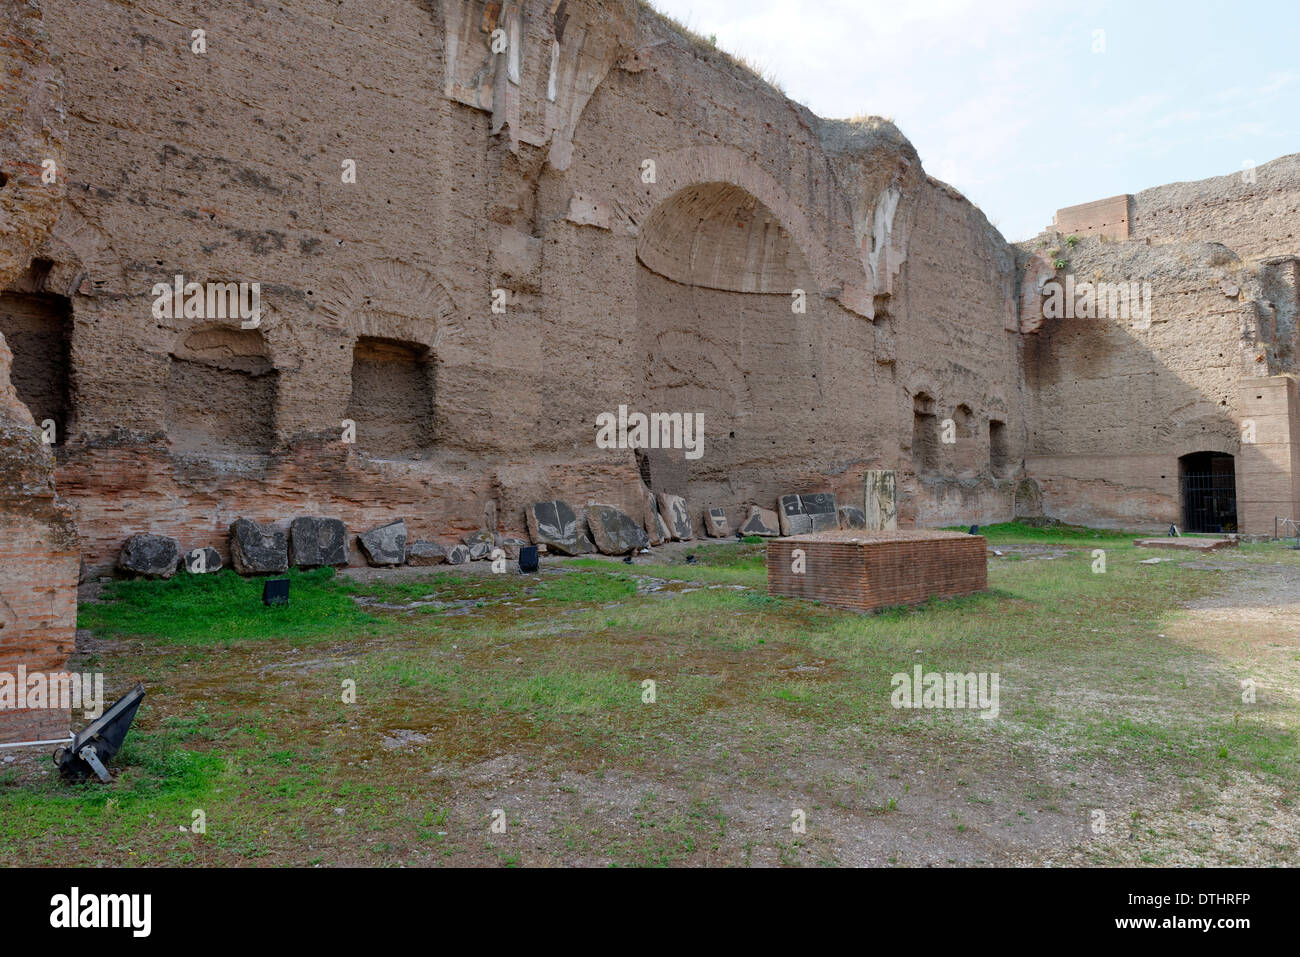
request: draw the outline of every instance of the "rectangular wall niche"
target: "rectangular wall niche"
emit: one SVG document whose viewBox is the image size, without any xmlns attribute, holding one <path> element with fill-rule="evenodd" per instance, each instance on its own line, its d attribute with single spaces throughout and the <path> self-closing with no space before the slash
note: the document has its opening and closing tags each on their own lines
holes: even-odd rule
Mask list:
<svg viewBox="0 0 1300 957">
<path fill-rule="evenodd" d="M 939 438 L 937 418 L 934 411 L 935 405 L 934 400 L 922 392 L 914 398 L 912 449 L 913 471 L 918 474 L 931 471 L 937 467 Z"/>
<path fill-rule="evenodd" d="M 173 447 L 181 451 L 250 453 L 263 454 L 270 451 L 275 441 L 278 376 L 260 331 L 226 327 L 206 327 L 191 332 L 172 354 L 167 387 L 167 432 Z"/>
<path fill-rule="evenodd" d="M 989 431 L 990 469 L 995 478 L 1007 478 L 1010 470 L 1010 456 L 1007 433 L 1007 427 L 1005 423 L 997 420 L 989 420 Z"/>
<path fill-rule="evenodd" d="M 354 351 L 351 381 L 352 389 L 346 417 L 356 423 L 356 445 L 359 450 L 376 458 L 395 459 L 412 459 L 425 457 L 431 452 L 434 441 L 433 419 L 434 365 L 429 349 L 418 344 L 394 340 L 363 337 L 357 341 Z"/>
<path fill-rule="evenodd" d="M 47 419 L 54 421 L 56 445 L 63 443 L 71 407 L 70 370 L 71 306 L 67 298 L 58 296 L 3 293 L 0 297 L 0 329 L 14 357 L 10 377 L 19 399 L 27 406 L 38 426 Z"/>
</svg>

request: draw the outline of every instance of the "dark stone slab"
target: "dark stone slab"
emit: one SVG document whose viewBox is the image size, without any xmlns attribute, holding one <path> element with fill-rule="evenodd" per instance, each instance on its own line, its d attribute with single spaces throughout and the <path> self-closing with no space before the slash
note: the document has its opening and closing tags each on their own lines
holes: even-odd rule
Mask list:
<svg viewBox="0 0 1300 957">
<path fill-rule="evenodd" d="M 587 510 L 587 520 L 596 547 L 601 553 L 609 555 L 624 555 L 649 546 L 649 538 L 643 528 L 629 516 L 616 508 L 604 505 L 592 505 Z"/>
<path fill-rule="evenodd" d="M 867 526 L 865 512 L 861 509 L 851 506 L 840 506 L 838 509 L 840 525 L 842 529 L 854 529 L 865 530 Z"/>
<path fill-rule="evenodd" d="M 641 492 L 643 504 L 642 511 L 642 525 L 645 529 L 652 546 L 660 545 L 670 538 L 667 532 L 667 528 L 659 514 L 654 495 L 643 486 Z"/>
<path fill-rule="evenodd" d="M 524 510 L 530 536 L 534 543 L 546 545 L 550 552 L 567 555 L 584 554 L 582 539 L 586 538 L 585 530 L 581 530 L 577 515 L 573 508 L 562 500 L 533 503 Z"/>
<path fill-rule="evenodd" d="M 834 495 L 830 493 L 814 493 L 799 495 L 805 513 L 811 521 L 813 532 L 839 530 L 839 518 L 836 500 Z"/>
<path fill-rule="evenodd" d="M 375 567 L 395 566 L 403 564 L 406 559 L 407 528 L 403 519 L 363 532 L 359 537 L 360 545 L 367 558 L 368 564 Z"/>
<path fill-rule="evenodd" d="M 407 547 L 406 564 L 413 566 L 424 566 L 441 564 L 447 561 L 447 548 L 440 544 L 422 540 L 410 542 Z"/>
<path fill-rule="evenodd" d="M 704 510 L 704 525 L 706 534 L 710 537 L 721 538 L 730 536 L 732 532 L 725 509 L 718 507 L 714 507 Z"/>
<path fill-rule="evenodd" d="M 447 553 L 446 557 L 447 563 L 455 565 L 467 563 L 471 560 L 470 550 L 468 546 L 462 545 L 453 545 L 447 549 Z"/>
<path fill-rule="evenodd" d="M 673 540 L 686 541 L 694 538 L 693 528 L 685 499 L 679 496 L 667 493 L 656 493 L 661 513 Z"/>
<path fill-rule="evenodd" d="M 230 548 L 233 568 L 240 574 L 282 573 L 288 570 L 288 531 L 242 518 L 232 524 L 230 534 Z"/>
<path fill-rule="evenodd" d="M 182 557 L 182 566 L 189 574 L 210 574 L 221 570 L 223 563 L 218 551 L 210 546 L 191 550 Z"/>
<path fill-rule="evenodd" d="M 754 535 L 768 537 L 780 536 L 780 528 L 779 519 L 776 512 L 756 506 L 752 506 L 749 517 L 742 525 L 740 529 L 741 534 L 745 536 Z"/>
<path fill-rule="evenodd" d="M 170 537 L 147 534 L 136 534 L 127 539 L 120 552 L 118 562 L 119 568 L 134 575 L 150 578 L 170 578 L 176 572 L 180 557 L 180 547 L 178 541 Z"/>
<path fill-rule="evenodd" d="M 293 519 L 290 525 L 290 558 L 293 565 L 300 567 L 346 566 L 350 560 L 347 529 L 343 522 L 337 519 L 316 517 L 301 517 Z"/>
<path fill-rule="evenodd" d="M 805 511 L 800 496 L 795 494 L 781 496 L 779 500 L 779 519 L 781 535 L 786 536 L 809 534 L 812 530 L 812 523 Z"/>
<path fill-rule="evenodd" d="M 834 495 L 830 493 L 808 493 L 810 494 L 787 495 L 781 496 L 779 503 L 780 524 L 782 534 L 787 536 L 839 529 L 839 517 Z"/>
</svg>

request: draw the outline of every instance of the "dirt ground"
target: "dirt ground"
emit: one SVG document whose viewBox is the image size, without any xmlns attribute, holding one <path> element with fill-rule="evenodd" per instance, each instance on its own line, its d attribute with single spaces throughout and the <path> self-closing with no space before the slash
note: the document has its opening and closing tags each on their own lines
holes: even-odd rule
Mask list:
<svg viewBox="0 0 1300 957">
<path fill-rule="evenodd" d="M 496 584 L 486 562 L 450 569 L 350 570 L 347 579 L 380 591 L 357 597 L 398 622 L 436 621 L 439 633 L 400 631 L 311 642 L 242 643 L 201 650 L 79 632 L 79 664 L 130 661 L 150 682 L 151 713 L 141 732 L 150 747 L 182 741 L 186 754 L 216 754 L 219 763 L 192 793 L 130 765 L 112 787 L 127 793 L 86 792 L 78 834 L 91 834 L 120 808 L 113 842 L 48 841 L 78 813 L 54 784 L 48 755 L 26 751 L 3 756 L 0 793 L 36 811 L 37 823 L 0 831 L 0 860 L 90 864 L 134 856 L 142 863 L 594 866 L 671 864 L 859 866 L 1206 864 L 1293 863 L 1300 838 L 1292 766 L 1271 754 L 1234 766 L 1179 755 L 1200 747 L 1202 700 L 1213 701 L 1215 720 L 1235 721 L 1230 686 L 1249 678 L 1262 705 L 1251 718 L 1290 755 L 1300 701 L 1300 558 L 1268 555 L 1177 557 L 1154 573 L 1136 563 L 1154 554 L 1131 549 L 1112 560 L 1183 590 L 1194 577 L 1203 587 L 1148 622 L 1132 611 L 1137 646 L 1064 658 L 1058 645 L 1010 641 L 1002 666 L 1004 700 L 1022 702 L 991 723 L 967 714 L 878 712 L 862 655 L 922 652 L 922 643 L 976 615 L 1003 620 L 1028 602 L 1021 583 L 1085 571 L 1089 552 L 1071 544 L 1008 543 L 991 549 L 988 606 L 942 607 L 889 620 L 769 602 L 752 563 L 737 581 L 717 580 L 680 561 L 693 547 L 598 566 L 636 581 L 627 597 L 552 603 L 537 586 L 573 576 L 606 582 L 610 574 L 554 560 L 530 581 L 481 598 L 446 585 L 419 595 L 429 572 L 450 572 L 468 588 Z M 325 701 L 341 675 L 397 691 L 364 707 L 345 709 Z M 652 717 L 621 703 L 621 681 L 634 690 L 644 675 L 657 675 L 662 697 Z M 1095 610 L 1082 598 L 1077 607 L 1057 607 L 1058 626 L 1096 643 L 1108 627 L 1088 627 Z M 192 805 L 207 807 L 210 838 L 185 831 Z M 1161 655 L 1117 671 L 1113 662 L 1140 657 L 1144 639 Z M 1139 727 L 1112 734 L 1107 720 L 1115 714 Z M 1050 612 L 1028 611 L 1031 629 Z M 1168 747 L 1169 762 L 1149 753 Z"/>
</svg>

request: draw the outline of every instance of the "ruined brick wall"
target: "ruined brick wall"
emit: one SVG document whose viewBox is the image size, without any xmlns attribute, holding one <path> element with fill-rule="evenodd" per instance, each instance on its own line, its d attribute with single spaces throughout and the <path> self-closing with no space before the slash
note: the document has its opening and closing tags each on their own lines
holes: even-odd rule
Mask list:
<svg viewBox="0 0 1300 957">
<path fill-rule="evenodd" d="M 1077 235 L 1097 235 L 1119 240 L 1130 239 L 1130 208 L 1133 198 L 1127 194 L 1117 196 L 1059 209 L 1054 218 L 1053 229 L 1064 236 Z"/>
<path fill-rule="evenodd" d="M 1204 180 L 1160 186 L 1137 193 L 1132 198 L 1131 237 L 1156 243 L 1199 241 L 1221 242 L 1248 260 L 1300 253 L 1300 154 L 1291 154 L 1243 171 Z"/>
<path fill-rule="evenodd" d="M 1026 470 L 1041 484 L 1044 513 L 1066 521 L 1149 529 L 1182 522 L 1179 458 L 1196 452 L 1241 453 L 1241 383 L 1277 373 L 1289 360 L 1292 330 L 1278 327 L 1266 295 L 1269 271 L 1244 263 L 1230 250 L 1216 243 L 1110 243 L 1089 237 L 1072 248 L 1027 249 L 1024 306 L 1023 368 L 1029 397 L 1029 444 Z M 1134 307 L 1127 315 L 1088 316 L 1082 295 L 1104 284 L 1150 284 L 1150 322 Z M 1076 317 L 1044 318 L 1043 281 L 1074 284 Z M 1065 270 L 1039 270 L 1043 257 L 1068 259 Z M 1250 477 L 1237 470 L 1238 498 L 1249 493 Z"/>
<path fill-rule="evenodd" d="M 78 544 L 69 516 L 54 492 L 52 452 L 11 380 L 12 355 L 4 333 L 0 330 L 0 671 L 15 681 L 20 665 L 32 672 L 61 673 L 72 650 L 75 626 Z M 31 259 L 31 250 L 42 243 L 52 227 L 64 196 L 57 174 L 64 162 L 65 125 L 58 68 L 37 4 L 21 1 L 0 6 L 0 289 L 16 282 Z M 68 735 L 70 713 L 63 707 L 14 709 L 0 709 L 0 743 L 54 739 Z M 51 181 L 42 181 L 50 160 L 56 175 Z M 25 384 L 40 387 L 39 379 Z"/>
<path fill-rule="evenodd" d="M 73 503 L 88 567 L 107 568 L 128 532 L 154 531 L 225 551 L 228 524 L 241 515 L 282 522 L 301 514 L 335 514 L 355 529 L 406 516 L 415 537 L 445 537 L 488 525 L 519 534 L 526 502 L 557 496 L 634 508 L 640 491 L 632 452 L 595 447 L 595 417 L 624 405 L 649 411 L 705 412 L 705 454 L 692 468 L 692 507 L 771 505 L 780 492 L 829 490 L 858 505 L 866 469 L 907 467 L 912 423 L 908 384 L 921 373 L 944 402 L 968 404 L 977 423 L 960 468 L 933 487 L 913 483 L 911 520 L 1007 517 L 1007 499 L 988 473 L 987 418 L 1000 415 L 1019 434 L 1013 338 L 1001 316 L 1015 283 L 1006 243 L 961 196 L 927 179 L 911 145 L 886 123 L 824 121 L 635 2 L 329 2 L 325 0 L 181 11 L 168 4 L 74 0 L 44 10 L 67 94 L 69 196 L 50 238 L 30 246 L 9 291 L 65 310 L 70 322 L 67 425 L 58 448 L 57 488 Z M 260 282 L 262 323 L 251 331 L 205 317 L 155 317 L 152 288 L 181 274 L 187 282 Z M 341 443 L 344 419 L 358 424 L 357 444 Z M 195 28 L 206 30 L 206 53 L 190 49 Z M 491 31 L 503 30 L 508 49 L 492 53 Z M 356 161 L 356 182 L 342 181 L 344 160 Z M 806 294 L 806 311 L 790 309 L 796 287 Z"/>
<path fill-rule="evenodd" d="M 1015 298 L 1015 263 L 1012 255 L 982 213 L 948 186 L 930 179 L 919 192 L 906 260 L 899 281 L 903 298 L 895 371 L 902 385 L 896 414 L 906 458 L 900 500 L 901 517 L 909 524 L 936 525 L 1003 522 L 1011 516 L 1013 479 L 1020 471 L 1025 435 Z M 928 467 L 920 464 L 914 443 L 927 437 L 913 429 L 915 405 L 924 396 L 933 415 L 925 428 L 939 429 L 946 418 L 953 421 L 952 443 L 928 438 L 935 457 Z M 993 433 L 1001 429 L 1005 439 L 1004 462 L 995 469 Z"/>
</svg>

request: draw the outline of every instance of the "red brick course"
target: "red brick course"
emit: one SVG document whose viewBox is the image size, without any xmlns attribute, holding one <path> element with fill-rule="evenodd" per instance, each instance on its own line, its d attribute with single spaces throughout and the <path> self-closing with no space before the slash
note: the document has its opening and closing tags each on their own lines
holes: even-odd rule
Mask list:
<svg viewBox="0 0 1300 957">
<path fill-rule="evenodd" d="M 769 595 L 803 598 L 862 611 L 897 605 L 921 603 L 932 597 L 951 597 L 975 593 L 987 587 L 986 539 L 957 532 L 905 531 L 880 532 L 838 531 L 768 541 L 766 556 Z M 793 571 L 795 549 L 803 550 L 805 565 L 802 574 Z"/>
</svg>

